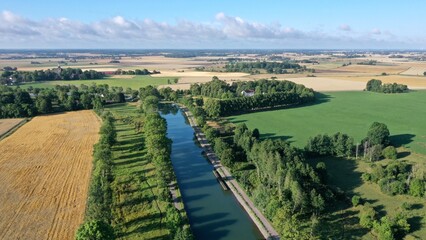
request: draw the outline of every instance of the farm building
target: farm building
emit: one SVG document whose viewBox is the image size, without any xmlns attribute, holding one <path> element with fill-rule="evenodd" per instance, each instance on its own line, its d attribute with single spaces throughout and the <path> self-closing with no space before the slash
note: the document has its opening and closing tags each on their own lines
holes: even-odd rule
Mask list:
<svg viewBox="0 0 426 240">
<path fill-rule="evenodd" d="M 249 97 L 254 96 L 255 92 L 254 90 L 244 90 L 241 92 L 241 96 L 242 95 L 246 97 Z"/>
</svg>

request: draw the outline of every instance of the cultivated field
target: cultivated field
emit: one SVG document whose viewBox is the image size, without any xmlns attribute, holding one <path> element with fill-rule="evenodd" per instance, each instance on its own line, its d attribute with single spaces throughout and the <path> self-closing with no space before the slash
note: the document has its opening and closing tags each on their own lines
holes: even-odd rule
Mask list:
<svg viewBox="0 0 426 240">
<path fill-rule="evenodd" d="M 4 136 L 2 135 L 4 134 L 13 128 L 24 120 L 25 119 L 0 119 L 0 137 Z"/>
<path fill-rule="evenodd" d="M 0 141 L 0 211 L 3 215 L 0 219 L 0 239 L 73 239 L 76 230 L 83 220 L 86 202 L 88 186 L 91 172 L 93 144 L 98 141 L 98 131 L 100 124 L 98 119 L 92 111 L 79 111 L 52 115 L 38 116 L 23 126 L 10 136 Z"/>
<path fill-rule="evenodd" d="M 421 90 L 402 94 L 387 94 L 367 92 L 332 92 L 326 93 L 320 96 L 317 104 L 309 106 L 278 110 L 253 113 L 234 116 L 228 118 L 231 122 L 238 123 L 246 123 L 250 129 L 258 128 L 264 137 L 277 137 L 287 139 L 299 147 L 304 147 L 309 137 L 325 133 L 332 134 L 338 132 L 346 133 L 353 137 L 358 142 L 366 136 L 369 126 L 375 121 L 386 123 L 392 135 L 391 139 L 398 145 L 403 145 L 411 150 L 422 154 L 426 154 L 426 130 L 423 126 L 426 118 L 426 111 L 423 110 L 426 103 L 426 91 L 419 91 Z"/>
<path fill-rule="evenodd" d="M 5 66 L 11 66 L 18 67 L 18 70 L 29 71 L 54 68 L 60 65 L 64 68 L 68 67 L 79 68 L 84 70 L 113 71 L 120 69 L 126 70 L 137 69 L 160 70 L 161 74 L 152 75 L 152 78 L 148 76 L 113 76 L 107 79 L 101 80 L 77 81 L 58 81 L 30 84 L 35 87 L 51 87 L 57 85 L 71 84 L 75 85 L 95 83 L 105 83 L 113 86 L 130 87 L 136 89 L 148 85 L 160 85 L 164 88 L 168 86 L 174 89 L 189 89 L 190 84 L 208 82 L 213 76 L 217 76 L 221 79 L 229 82 L 234 81 L 244 81 L 275 77 L 280 80 L 291 80 L 303 84 L 318 91 L 335 91 L 362 90 L 360 82 L 364 84 L 374 77 L 386 82 L 407 84 L 410 89 L 426 89 L 426 77 L 422 76 L 426 69 L 426 62 L 407 59 L 389 58 L 389 55 L 371 54 L 357 58 L 343 58 L 339 55 L 326 54 L 308 55 L 289 53 L 284 53 L 280 56 L 294 60 L 304 60 L 315 59 L 319 64 L 313 64 L 301 63 L 307 67 L 315 69 L 314 75 L 318 78 L 307 79 L 308 72 L 293 74 L 257 74 L 218 72 L 196 71 L 195 67 L 203 67 L 217 69 L 224 65 L 226 57 L 236 57 L 248 60 L 266 60 L 265 56 L 257 56 L 252 54 L 222 56 L 218 56 L 182 58 L 173 58 L 162 56 L 142 56 L 134 57 L 126 56 L 119 59 L 120 63 L 110 63 L 111 59 L 104 56 L 93 54 L 87 54 L 92 59 L 78 59 L 75 63 L 63 58 L 43 58 L 11 59 L 0 59 L 0 69 Z M 377 65 L 361 65 L 357 63 L 372 60 L 377 61 Z M 168 84 L 167 79 L 172 80 L 179 77 L 179 84 Z M 79 56 L 86 55 L 83 53 L 75 53 Z M 40 64 L 30 64 L 31 60 Z M 352 63 L 346 67 L 342 65 Z M 388 76 L 381 76 L 384 72 Z"/>
<path fill-rule="evenodd" d="M 173 77 L 162 77 L 140 76 L 133 76 L 125 75 L 119 78 L 114 77 L 97 80 L 84 80 L 62 81 L 49 81 L 37 83 L 30 83 L 19 86 L 22 88 L 27 88 L 31 86 L 35 88 L 53 88 L 57 85 L 72 85 L 79 86 L 82 84 L 90 86 L 92 83 L 99 84 L 107 84 L 111 87 L 113 86 L 127 88 L 131 88 L 136 90 L 140 88 L 140 87 L 144 87 L 150 85 L 154 86 L 167 84 L 169 79 L 173 83 Z"/>
</svg>

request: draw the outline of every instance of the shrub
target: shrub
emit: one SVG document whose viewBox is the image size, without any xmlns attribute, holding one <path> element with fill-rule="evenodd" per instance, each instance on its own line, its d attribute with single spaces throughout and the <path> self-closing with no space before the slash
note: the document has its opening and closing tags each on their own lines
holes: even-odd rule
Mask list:
<svg viewBox="0 0 426 240">
<path fill-rule="evenodd" d="M 402 209 L 406 210 L 410 210 L 411 209 L 413 205 L 411 203 L 405 202 L 401 205 Z"/>
<path fill-rule="evenodd" d="M 354 207 L 355 207 L 360 204 L 361 199 L 360 196 L 356 195 L 355 194 L 352 198 L 352 203 Z"/>
<path fill-rule="evenodd" d="M 96 221 L 90 221 L 83 224 L 80 227 L 77 231 L 76 236 L 76 240 L 111 240 L 115 239 L 113 228 L 108 224 L 102 221 L 94 220 Z"/>
<path fill-rule="evenodd" d="M 383 148 L 382 154 L 385 158 L 395 160 L 397 159 L 397 153 L 396 148 L 392 146 L 389 146 L 384 149 Z"/>
<path fill-rule="evenodd" d="M 425 184 L 423 180 L 417 179 L 413 179 L 410 183 L 409 187 L 409 191 L 410 195 L 417 197 L 421 197 L 424 195 L 425 191 Z"/>
</svg>

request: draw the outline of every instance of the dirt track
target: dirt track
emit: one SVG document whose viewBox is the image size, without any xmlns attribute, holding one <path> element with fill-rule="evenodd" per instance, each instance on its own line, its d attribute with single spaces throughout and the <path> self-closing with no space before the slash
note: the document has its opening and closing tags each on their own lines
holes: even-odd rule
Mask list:
<svg viewBox="0 0 426 240">
<path fill-rule="evenodd" d="M 0 239 L 73 239 L 76 230 L 83 219 L 92 164 L 92 156 L 93 144 L 98 141 L 98 133 L 100 124 L 98 119 L 92 111 L 80 111 L 46 116 L 39 116 L 20 128 L 13 134 L 0 142 L 0 211 L 2 215 L 0 219 Z"/>
<path fill-rule="evenodd" d="M 11 129 L 15 127 L 17 125 L 25 119 L 20 118 L 16 118 L 14 119 L 0 119 L 0 137 Z"/>
</svg>

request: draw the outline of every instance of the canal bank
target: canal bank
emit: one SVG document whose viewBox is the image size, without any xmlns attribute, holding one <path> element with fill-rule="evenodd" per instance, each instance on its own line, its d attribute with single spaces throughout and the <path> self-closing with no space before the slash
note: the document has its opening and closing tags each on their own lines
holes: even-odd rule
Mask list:
<svg viewBox="0 0 426 240">
<path fill-rule="evenodd" d="M 225 183 L 233 193 L 235 197 L 241 205 L 249 215 L 252 220 L 256 225 L 262 234 L 265 239 L 272 239 L 276 240 L 280 239 L 279 235 L 277 232 L 263 214 L 256 208 L 254 204 L 244 191 L 239 185 L 237 181 L 233 178 L 230 172 L 225 167 L 220 164 L 220 161 L 212 149 L 205 136 L 197 125 L 194 118 L 189 110 L 185 106 L 180 106 L 181 110 L 184 114 L 195 132 L 197 140 L 201 146 L 204 150 L 208 159 L 213 166 L 215 171 L 219 174 L 219 176 Z"/>
<path fill-rule="evenodd" d="M 172 152 L 171 156 L 172 162 L 184 203 L 191 227 L 196 239 L 208 240 L 219 239 L 263 239 L 262 235 L 245 210 L 241 207 L 231 191 L 224 191 L 219 183 L 213 173 L 213 166 L 206 161 L 202 154 L 203 149 L 198 146 L 194 140 L 194 130 L 189 124 L 180 110 L 174 113 L 161 114 L 166 119 L 168 126 L 167 130 L 168 136 L 172 141 Z"/>
</svg>

